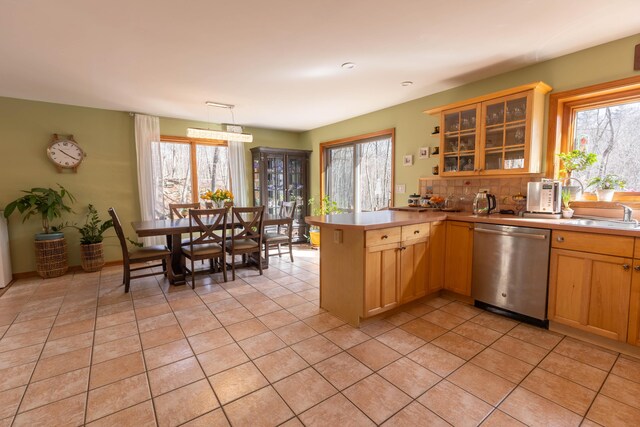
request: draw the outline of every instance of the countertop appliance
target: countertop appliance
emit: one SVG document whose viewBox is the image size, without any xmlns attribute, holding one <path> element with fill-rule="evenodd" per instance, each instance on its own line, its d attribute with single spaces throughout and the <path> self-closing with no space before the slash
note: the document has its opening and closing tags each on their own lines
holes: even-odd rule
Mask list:
<svg viewBox="0 0 640 427">
<path fill-rule="evenodd" d="M 560 213 L 562 208 L 561 201 L 562 186 L 560 181 L 556 181 L 547 179 L 544 179 L 539 182 L 528 182 L 527 201 L 526 211 L 536 213 L 544 213 L 553 214 Z"/>
<path fill-rule="evenodd" d="M 12 276 L 9 247 L 9 238 L 6 219 L 4 218 L 3 211 L 0 209 L 0 288 L 3 288 L 9 284 L 12 280 Z"/>
<path fill-rule="evenodd" d="M 473 213 L 477 215 L 487 215 L 497 208 L 497 204 L 495 195 L 484 192 L 480 192 L 476 194 L 473 203 Z"/>
<path fill-rule="evenodd" d="M 474 230 L 472 278 L 472 296 L 476 301 L 476 305 L 490 309 L 494 308 L 523 316 L 523 320 L 546 327 L 548 323 L 547 318 L 547 288 L 551 230 L 477 223 Z"/>
<path fill-rule="evenodd" d="M 412 207 L 416 207 L 420 206 L 420 204 L 421 196 L 418 194 L 413 194 L 408 197 L 408 206 Z"/>
</svg>

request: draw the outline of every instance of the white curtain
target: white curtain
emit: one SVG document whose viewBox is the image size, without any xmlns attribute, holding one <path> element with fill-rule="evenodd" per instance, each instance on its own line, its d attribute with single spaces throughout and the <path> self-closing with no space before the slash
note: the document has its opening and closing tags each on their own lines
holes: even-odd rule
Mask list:
<svg viewBox="0 0 640 427">
<path fill-rule="evenodd" d="M 230 141 L 228 142 L 229 154 L 229 164 L 232 186 L 232 190 L 234 197 L 234 206 L 249 206 L 246 193 L 247 188 L 246 181 L 246 172 L 245 151 L 244 142 Z"/>
<path fill-rule="evenodd" d="M 158 117 L 136 114 L 135 117 L 135 136 L 137 159 L 137 169 L 141 220 L 150 220 L 157 219 L 156 210 L 159 200 L 162 195 L 157 192 L 158 187 L 157 183 L 161 180 L 160 176 L 161 172 L 159 167 L 154 167 L 154 162 L 159 162 L 160 158 L 159 153 L 160 129 Z M 156 237 L 142 238 L 144 245 L 161 245 L 166 243 L 166 239 L 162 236 Z"/>
</svg>

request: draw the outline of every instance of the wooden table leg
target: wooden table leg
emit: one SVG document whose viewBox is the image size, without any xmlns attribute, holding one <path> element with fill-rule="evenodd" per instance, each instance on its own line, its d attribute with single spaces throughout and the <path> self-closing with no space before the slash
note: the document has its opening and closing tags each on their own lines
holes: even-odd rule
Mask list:
<svg viewBox="0 0 640 427">
<path fill-rule="evenodd" d="M 172 234 L 171 237 L 171 254 L 172 266 L 174 278 L 172 284 L 185 284 L 185 261 L 182 255 L 182 250 L 181 246 L 182 240 L 182 234 Z"/>
</svg>

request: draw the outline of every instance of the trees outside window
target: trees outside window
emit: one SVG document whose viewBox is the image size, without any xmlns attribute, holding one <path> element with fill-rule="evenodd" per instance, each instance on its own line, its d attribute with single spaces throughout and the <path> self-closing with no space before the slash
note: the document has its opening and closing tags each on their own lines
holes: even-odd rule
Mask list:
<svg viewBox="0 0 640 427">
<path fill-rule="evenodd" d="M 324 192 L 335 202 L 342 211 L 349 212 L 357 212 L 374 211 L 389 206 L 392 199 L 394 144 L 394 133 L 392 129 L 371 134 L 321 144 L 321 148 L 323 159 L 322 179 Z"/>
</svg>

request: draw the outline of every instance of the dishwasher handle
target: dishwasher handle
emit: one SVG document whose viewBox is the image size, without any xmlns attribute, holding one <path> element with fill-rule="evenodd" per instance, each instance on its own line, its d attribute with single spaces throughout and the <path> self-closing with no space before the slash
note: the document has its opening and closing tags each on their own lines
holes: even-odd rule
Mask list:
<svg viewBox="0 0 640 427">
<path fill-rule="evenodd" d="M 499 235 L 503 236 L 518 237 L 533 239 L 540 240 L 544 240 L 548 237 L 543 234 L 532 234 L 513 232 L 506 232 L 494 230 L 485 229 L 481 228 L 475 228 L 476 232 Z"/>
</svg>

